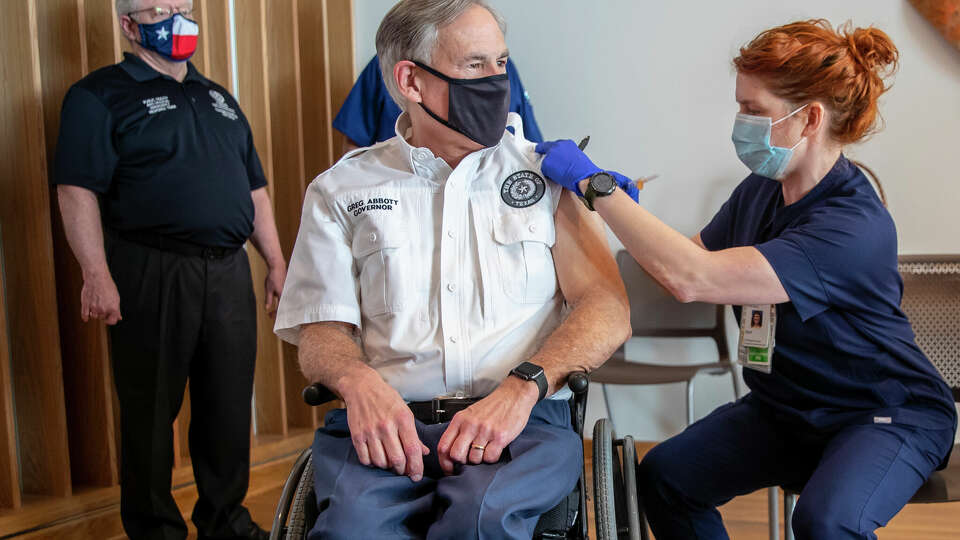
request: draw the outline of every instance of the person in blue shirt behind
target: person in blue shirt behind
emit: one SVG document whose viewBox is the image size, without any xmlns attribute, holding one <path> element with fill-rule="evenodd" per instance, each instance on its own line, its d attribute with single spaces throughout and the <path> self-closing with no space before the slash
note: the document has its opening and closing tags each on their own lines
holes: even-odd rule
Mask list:
<svg viewBox="0 0 960 540">
<path fill-rule="evenodd" d="M 354 148 L 370 146 L 395 136 L 395 122 L 402 111 L 389 94 L 384 84 L 378 57 L 374 56 L 368 63 L 358 78 L 333 122 L 333 126 L 346 137 L 342 150 L 344 154 Z M 510 111 L 518 113 L 522 117 L 524 136 L 528 141 L 542 142 L 543 138 L 534 116 L 533 108 L 528 95 L 523 86 L 518 72 L 512 60 L 508 58 L 506 68 L 510 83 Z"/>
<path fill-rule="evenodd" d="M 916 343 L 910 323 L 900 308 L 903 284 L 897 268 L 897 240 L 894 222 L 863 173 L 844 156 L 843 148 L 876 130 L 877 98 L 886 90 L 884 78 L 895 70 L 899 53 L 887 35 L 876 28 L 833 28 L 823 19 L 793 23 L 762 32 L 733 60 L 737 71 L 736 100 L 739 105 L 732 136 L 737 155 L 752 171 L 704 229 L 692 238 L 683 237 L 637 204 L 638 190 L 624 175 L 599 169 L 569 140 L 539 144 L 538 151 L 546 154 L 541 169 L 550 179 L 579 194 L 602 216 L 633 257 L 680 301 L 732 304 L 741 326 L 738 358 L 751 393 L 721 408 L 651 450 L 642 461 L 637 481 L 652 530 L 658 539 L 728 538 L 717 508 L 736 496 L 777 484 L 801 490 L 792 529 L 802 539 L 876 538 L 874 530 L 885 525 L 908 501 L 934 470 L 945 466 L 954 440 L 958 416 L 950 389 Z"/>
</svg>

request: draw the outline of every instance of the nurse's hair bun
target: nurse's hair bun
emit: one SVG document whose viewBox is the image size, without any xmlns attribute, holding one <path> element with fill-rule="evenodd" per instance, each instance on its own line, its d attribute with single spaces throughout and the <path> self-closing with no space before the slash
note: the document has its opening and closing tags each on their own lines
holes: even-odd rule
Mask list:
<svg viewBox="0 0 960 540">
<path fill-rule="evenodd" d="M 891 68 L 896 66 L 899 52 L 885 32 L 872 27 L 850 29 L 849 22 L 841 29 L 847 40 L 850 53 L 864 68 L 884 74 L 888 73 Z"/>
<path fill-rule="evenodd" d="M 822 103 L 830 112 L 830 133 L 833 139 L 842 144 L 857 142 L 877 131 L 879 114 L 876 100 L 889 89 L 884 80 L 897 70 L 899 53 L 889 36 L 881 30 L 873 27 L 854 29 L 849 21 L 836 30 L 824 19 L 794 22 L 764 31 L 740 50 L 740 55 L 732 61 L 739 73 L 755 76 L 766 82 L 771 92 L 790 103 L 791 108 L 815 101 Z"/>
</svg>

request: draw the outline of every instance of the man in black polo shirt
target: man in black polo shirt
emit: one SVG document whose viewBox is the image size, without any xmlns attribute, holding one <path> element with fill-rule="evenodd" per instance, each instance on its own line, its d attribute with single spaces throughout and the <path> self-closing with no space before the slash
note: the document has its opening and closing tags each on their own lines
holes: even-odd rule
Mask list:
<svg viewBox="0 0 960 540">
<path fill-rule="evenodd" d="M 191 515 L 201 538 L 267 538 L 242 505 L 248 484 L 251 401 L 256 350 L 256 305 L 244 242 L 249 238 L 270 267 L 265 286 L 266 309 L 274 314 L 286 273 L 263 173 L 246 119 L 227 90 L 201 76 L 187 60 L 195 48 L 198 28 L 189 18 L 192 7 L 190 0 L 117 0 L 118 19 L 133 51 L 119 64 L 97 70 L 75 84 L 65 97 L 54 171 L 67 239 L 83 270 L 82 319 L 101 318 L 110 326 L 113 367 L 121 414 L 121 517 L 130 539 L 184 539 L 188 531 L 170 492 L 173 452 L 171 423 L 179 413 L 188 377 L 193 408 L 188 441 L 200 498 Z"/>
</svg>

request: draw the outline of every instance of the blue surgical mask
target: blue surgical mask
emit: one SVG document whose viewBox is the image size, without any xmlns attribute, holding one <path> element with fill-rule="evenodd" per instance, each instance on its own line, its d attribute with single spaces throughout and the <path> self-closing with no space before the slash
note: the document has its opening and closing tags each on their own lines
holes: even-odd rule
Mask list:
<svg viewBox="0 0 960 540">
<path fill-rule="evenodd" d="M 770 117 L 737 114 L 732 135 L 732 139 L 739 159 L 755 174 L 777 180 L 782 178 L 795 149 L 806 137 L 802 137 L 793 147 L 788 148 L 772 146 L 770 142 L 772 127 L 799 112 L 808 105 L 805 104 L 777 121 L 773 121 Z"/>
</svg>

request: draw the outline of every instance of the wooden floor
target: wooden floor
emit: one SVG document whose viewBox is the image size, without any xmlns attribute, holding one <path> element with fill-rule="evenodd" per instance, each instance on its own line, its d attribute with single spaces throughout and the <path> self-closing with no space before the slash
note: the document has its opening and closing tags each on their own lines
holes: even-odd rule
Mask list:
<svg viewBox="0 0 960 540">
<path fill-rule="evenodd" d="M 960 540 L 960 503 L 927 505 L 909 505 L 884 528 L 877 533 L 881 540 Z M 733 540 L 768 540 L 767 507 L 767 495 L 765 490 L 737 498 L 720 509 L 730 536 Z M 280 493 L 282 483 L 293 462 L 294 456 L 259 467 L 270 468 L 262 474 L 254 474 L 250 477 L 257 479 L 257 485 L 252 485 L 246 503 L 256 521 L 266 528 L 270 527 Z M 638 443 L 638 454 L 642 455 L 654 445 L 650 443 Z M 584 446 L 589 460 L 590 442 Z M 591 509 L 590 524 L 593 538 L 593 518 Z M 191 524 L 191 540 L 197 538 Z M 191 508 L 184 508 L 188 517 Z M 178 497 L 178 502 L 185 500 Z"/>
</svg>

